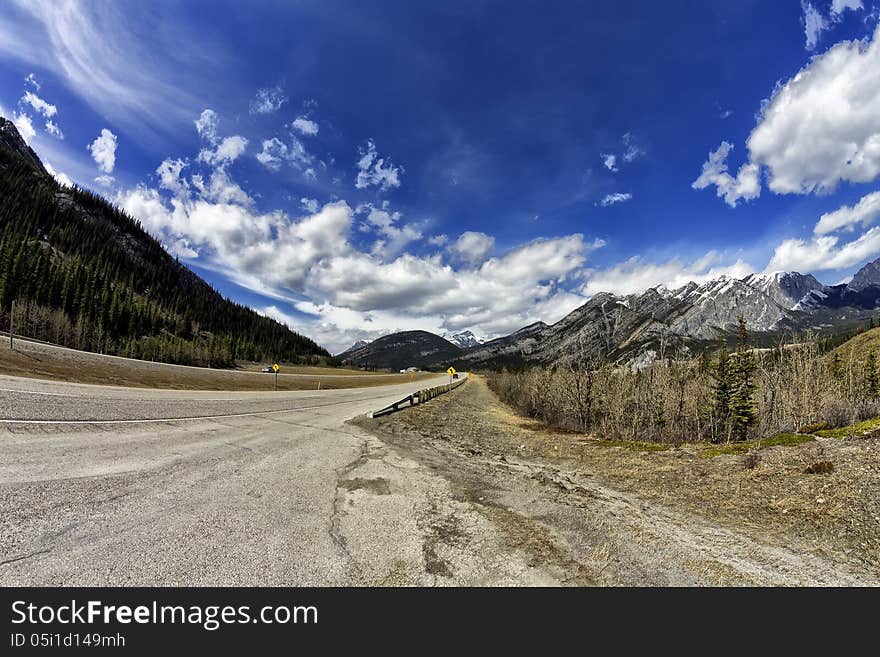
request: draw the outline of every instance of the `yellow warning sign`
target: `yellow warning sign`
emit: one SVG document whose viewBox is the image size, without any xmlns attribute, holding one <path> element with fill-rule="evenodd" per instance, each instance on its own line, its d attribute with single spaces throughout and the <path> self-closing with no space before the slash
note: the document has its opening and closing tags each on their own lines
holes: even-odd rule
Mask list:
<svg viewBox="0 0 880 657">
<path fill-rule="evenodd" d="M 453 368 L 455 367 L 449 367 L 447 371 L 447 373 L 451 376 L 453 376 L 456 372 L 457 371 Z"/>
<path fill-rule="evenodd" d="M 272 365 L 272 370 L 276 373 L 278 372 L 280 368 L 278 364 L 276 363 Z"/>
</svg>

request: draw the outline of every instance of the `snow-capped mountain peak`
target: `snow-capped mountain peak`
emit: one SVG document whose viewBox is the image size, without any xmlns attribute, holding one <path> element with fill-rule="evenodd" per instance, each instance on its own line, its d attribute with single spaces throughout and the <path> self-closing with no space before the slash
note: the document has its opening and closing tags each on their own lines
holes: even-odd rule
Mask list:
<svg viewBox="0 0 880 657">
<path fill-rule="evenodd" d="M 481 337 L 479 339 L 471 330 L 466 330 L 461 332 L 455 333 L 446 332 L 440 336 L 462 348 L 466 348 L 478 346 L 486 342 L 486 339 Z"/>
</svg>

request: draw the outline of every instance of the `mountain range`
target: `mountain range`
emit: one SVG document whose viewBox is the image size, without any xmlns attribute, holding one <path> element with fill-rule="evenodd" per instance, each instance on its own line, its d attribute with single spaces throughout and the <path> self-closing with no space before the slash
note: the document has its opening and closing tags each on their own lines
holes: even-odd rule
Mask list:
<svg viewBox="0 0 880 657">
<path fill-rule="evenodd" d="M 619 362 L 677 352 L 693 352 L 717 340 L 731 338 L 742 316 L 756 341 L 770 341 L 782 336 L 810 330 L 823 331 L 845 330 L 875 314 L 880 306 L 880 263 L 880 259 L 863 266 L 847 284 L 825 285 L 811 275 L 791 271 L 749 275 L 741 279 L 723 276 L 701 283 L 692 282 L 673 290 L 661 284 L 636 294 L 622 295 L 601 292 L 551 326 L 538 321 L 509 335 L 477 345 L 463 345 L 456 350 L 434 349 L 441 337 L 425 332 L 407 332 L 385 337 L 339 356 L 353 365 L 369 363 L 372 368 L 407 366 L 442 367 L 452 364 L 459 368 L 495 367 L 518 364 L 561 364 L 573 358 L 606 357 Z M 406 336 L 405 357 L 392 353 L 397 340 L 394 336 Z"/>
</svg>

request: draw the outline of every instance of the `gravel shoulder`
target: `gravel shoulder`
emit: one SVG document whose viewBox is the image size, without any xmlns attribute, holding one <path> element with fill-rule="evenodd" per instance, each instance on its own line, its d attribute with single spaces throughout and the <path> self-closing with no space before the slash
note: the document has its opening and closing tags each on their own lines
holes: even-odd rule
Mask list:
<svg viewBox="0 0 880 657">
<path fill-rule="evenodd" d="M 495 397 L 481 377 L 475 377 L 465 386 L 424 405 L 373 420 L 360 418 L 354 421 L 401 455 L 423 464 L 449 481 L 455 498 L 488 519 L 511 545 L 530 552 L 533 565 L 555 572 L 559 583 L 620 585 L 879 585 L 880 573 L 880 439 L 821 439 L 800 445 L 763 449 L 748 462 L 744 455 L 705 456 L 705 446 L 685 446 L 662 451 L 641 451 L 637 445 L 612 446 L 581 434 L 550 431 L 535 422 L 517 415 Z M 806 467 L 822 459 L 834 463 L 833 473 L 806 474 Z"/>
</svg>

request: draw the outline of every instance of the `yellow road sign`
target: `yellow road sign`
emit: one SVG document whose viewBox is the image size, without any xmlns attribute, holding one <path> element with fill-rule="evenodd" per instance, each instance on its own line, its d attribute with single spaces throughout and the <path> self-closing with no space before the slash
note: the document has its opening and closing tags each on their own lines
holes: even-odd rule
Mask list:
<svg viewBox="0 0 880 657">
<path fill-rule="evenodd" d="M 455 374 L 456 372 L 457 371 L 453 368 L 455 367 L 449 367 L 447 371 L 447 373 L 451 376 Z"/>
<path fill-rule="evenodd" d="M 278 372 L 280 368 L 278 364 L 276 362 L 272 367 L 273 371 L 276 373 Z"/>
</svg>

